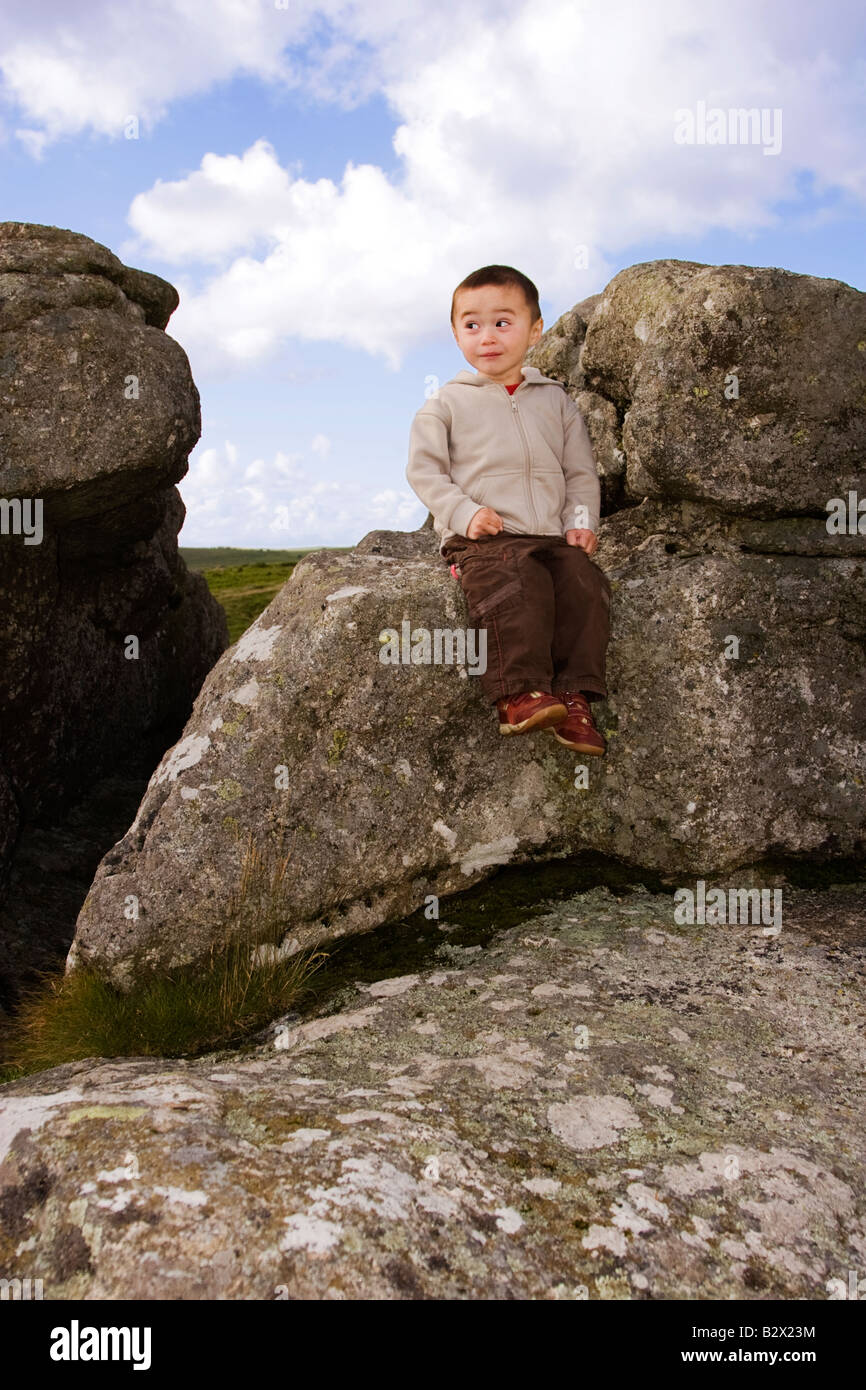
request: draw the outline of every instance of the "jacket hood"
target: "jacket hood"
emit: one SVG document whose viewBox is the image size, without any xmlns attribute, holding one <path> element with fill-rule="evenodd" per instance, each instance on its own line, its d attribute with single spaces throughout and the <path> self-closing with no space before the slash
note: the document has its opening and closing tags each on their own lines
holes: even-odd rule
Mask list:
<svg viewBox="0 0 866 1390">
<path fill-rule="evenodd" d="M 498 384 L 485 374 L 466 369 L 457 373 L 448 384 L 457 383 L 479 386 L 487 384 Z M 521 368 L 525 384 L 552 384 L 559 385 L 561 384 L 543 375 L 540 370 L 532 366 L 526 365 Z"/>
</svg>

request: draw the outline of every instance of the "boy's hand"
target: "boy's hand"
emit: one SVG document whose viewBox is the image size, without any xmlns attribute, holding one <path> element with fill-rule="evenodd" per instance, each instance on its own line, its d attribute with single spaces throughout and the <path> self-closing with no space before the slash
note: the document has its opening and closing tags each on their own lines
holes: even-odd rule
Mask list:
<svg viewBox="0 0 866 1390">
<path fill-rule="evenodd" d="M 494 535 L 502 531 L 504 524 L 502 519 L 494 509 L 489 507 L 482 507 L 472 517 L 467 530 L 467 538 L 473 540 L 483 535 Z"/>
<path fill-rule="evenodd" d="M 586 551 L 588 556 L 592 556 L 598 548 L 598 539 L 595 533 L 588 529 L 570 529 L 564 534 L 568 544 L 578 546 Z"/>
</svg>

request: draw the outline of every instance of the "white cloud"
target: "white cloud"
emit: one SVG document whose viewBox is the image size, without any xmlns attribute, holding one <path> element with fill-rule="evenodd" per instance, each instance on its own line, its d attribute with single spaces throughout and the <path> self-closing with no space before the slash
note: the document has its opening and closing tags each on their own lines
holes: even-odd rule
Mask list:
<svg viewBox="0 0 866 1390">
<path fill-rule="evenodd" d="M 229 440 L 219 449 L 212 447 L 192 453 L 189 473 L 178 485 L 189 514 L 180 538 L 183 545 L 230 544 L 277 548 L 311 545 L 354 545 L 365 531 L 375 529 L 407 529 L 421 524 L 427 512 L 409 489 L 386 489 L 372 493 L 363 483 L 316 476 L 319 469 L 305 470 L 301 456 L 277 453 L 273 459 L 256 458 L 243 465 L 238 448 Z M 327 451 L 314 451 L 320 461 Z M 327 440 L 321 433 L 314 440 Z"/>
<path fill-rule="evenodd" d="M 562 310 L 603 284 L 627 247 L 650 238 L 697 237 L 718 227 L 747 232 L 774 225 L 778 200 L 797 197 L 798 178 L 810 171 L 819 187 L 866 198 L 862 67 L 851 61 L 858 34 L 858 5 L 838 2 L 829 25 L 824 10 L 784 0 L 757 6 L 746 0 L 708 7 L 681 0 L 650 6 L 639 0 L 551 0 L 541 8 L 532 0 L 467 0 L 459 6 L 433 7 L 425 0 L 305 1 L 281 10 L 247 0 L 223 0 L 204 6 L 168 0 L 156 11 L 96 4 L 78 11 L 55 0 L 56 26 L 24 8 L 0 21 L 4 84 L 34 129 L 40 125 L 50 138 L 87 126 L 112 134 L 129 111 L 157 120 L 174 100 L 242 72 L 297 90 L 298 97 L 350 106 L 379 91 L 395 114 L 396 176 L 368 163 L 349 162 L 339 180 L 301 176 L 298 166 L 282 167 L 265 133 L 244 151 L 204 152 L 199 168 L 178 181 L 159 181 L 132 202 L 129 221 L 136 236 L 120 253 L 136 265 L 156 256 L 181 268 L 204 263 L 210 277 L 201 284 L 175 276 L 183 299 L 170 328 L 194 361 L 197 376 L 246 368 L 274 353 L 285 338 L 335 342 L 379 356 L 395 370 L 408 351 L 446 332 L 451 289 L 472 268 L 494 260 L 519 265 Z M 674 111 L 700 102 L 723 107 L 782 107 L 783 153 L 767 159 L 758 147 L 681 146 L 673 141 Z M 587 268 L 575 265 L 577 247 L 587 248 Z"/>
<path fill-rule="evenodd" d="M 290 172 L 280 167 L 269 144 L 259 140 L 240 156 L 206 154 L 202 159 L 200 168 L 183 180 L 172 182 L 158 181 L 152 190 L 133 199 L 129 212 L 129 224 L 153 246 L 171 243 L 173 263 L 223 261 L 228 253 L 250 246 L 263 236 L 276 241 L 283 221 L 291 214 L 292 186 Z"/>
<path fill-rule="evenodd" d="M 493 260 L 519 265 L 563 309 L 604 284 L 622 248 L 648 237 L 700 235 L 719 226 L 747 232 L 774 223 L 774 202 L 795 195 L 797 177 L 806 167 L 857 197 L 866 194 L 866 167 L 856 135 L 854 74 L 846 78 L 844 47 L 829 53 L 827 29 L 807 12 L 773 5 L 749 12 L 741 2 L 696 12 L 691 0 L 669 0 L 665 7 L 554 0 L 544 8 L 516 0 L 497 9 L 470 3 L 451 13 L 451 26 L 425 26 L 416 6 L 375 25 L 368 7 L 356 7 L 346 19 L 350 39 L 373 38 L 382 90 L 399 119 L 393 145 L 403 164 L 396 180 L 374 165 L 349 163 L 340 181 L 303 178 L 281 167 L 270 144 L 259 140 L 241 156 L 209 154 L 189 178 L 139 194 L 130 212 L 140 254 L 182 259 L 194 253 L 203 205 L 211 216 L 204 247 L 224 255 L 242 243 L 247 250 L 197 292 L 187 291 L 171 326 L 202 369 L 252 362 L 274 351 L 284 336 L 339 342 L 380 356 L 394 369 L 407 351 L 446 329 L 451 290 L 469 269 Z M 757 147 L 685 147 L 674 142 L 674 110 L 700 101 L 723 106 L 781 106 L 784 114 L 783 153 L 768 160 Z M 586 270 L 574 265 L 579 245 L 588 248 Z M 814 40 L 820 31 L 824 52 L 815 59 Z"/>
<path fill-rule="evenodd" d="M 251 72 L 266 80 L 295 85 L 300 79 L 288 57 L 281 52 L 285 45 L 302 41 L 322 6 L 313 0 L 293 0 L 286 11 L 254 0 L 211 0 L 207 3 L 168 0 L 158 5 L 118 5 L 115 0 L 92 0 L 86 5 L 70 5 L 67 0 L 40 0 L 39 5 L 4 6 L 0 16 L 0 72 L 4 99 L 15 104 L 53 140 L 88 130 L 120 138 L 127 117 L 137 115 L 144 130 L 166 116 L 171 101 L 201 92 L 237 73 Z"/>
</svg>

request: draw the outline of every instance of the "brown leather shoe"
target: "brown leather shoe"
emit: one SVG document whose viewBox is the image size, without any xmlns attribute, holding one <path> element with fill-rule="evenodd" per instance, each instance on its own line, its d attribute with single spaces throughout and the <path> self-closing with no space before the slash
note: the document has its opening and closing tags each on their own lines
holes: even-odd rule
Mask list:
<svg viewBox="0 0 866 1390">
<path fill-rule="evenodd" d="M 590 755 L 602 756 L 607 751 L 605 741 L 595 726 L 589 703 L 581 692 L 565 692 L 559 697 L 565 702 L 568 712 L 568 718 L 556 728 L 551 729 L 557 739 L 565 746 L 575 751 Z"/>
<path fill-rule="evenodd" d="M 520 734 L 535 729 L 545 729 L 565 722 L 568 714 L 567 708 L 562 699 L 547 692 L 532 691 L 496 701 L 500 722 L 499 726 L 501 735 Z"/>
</svg>

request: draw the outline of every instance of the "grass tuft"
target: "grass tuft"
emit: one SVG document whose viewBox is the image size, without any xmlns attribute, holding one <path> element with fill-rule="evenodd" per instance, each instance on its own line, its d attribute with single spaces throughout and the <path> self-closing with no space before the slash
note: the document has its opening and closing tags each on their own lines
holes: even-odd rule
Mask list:
<svg viewBox="0 0 866 1390">
<path fill-rule="evenodd" d="M 193 1056 L 238 1043 L 297 1005 L 307 991 L 307 982 L 329 957 L 316 949 L 281 955 L 279 943 L 286 933 L 280 908 L 289 855 L 269 863 L 259 852 L 250 833 L 244 856 L 239 889 L 230 899 L 226 916 L 226 944 L 212 948 L 206 961 L 152 974 L 128 993 L 121 992 L 93 968 L 85 966 L 68 976 L 59 971 L 43 973 L 25 993 L 0 1038 L 0 1082 L 86 1057 L 149 1056 Z"/>
</svg>

